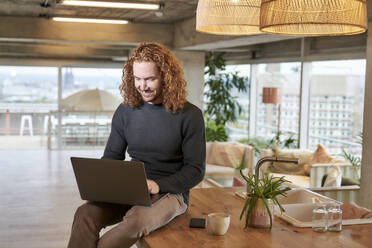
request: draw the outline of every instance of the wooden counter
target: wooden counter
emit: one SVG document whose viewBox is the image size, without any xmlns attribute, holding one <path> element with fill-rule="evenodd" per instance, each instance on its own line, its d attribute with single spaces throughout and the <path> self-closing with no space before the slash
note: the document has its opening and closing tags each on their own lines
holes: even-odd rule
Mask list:
<svg viewBox="0 0 372 248">
<path fill-rule="evenodd" d="M 311 228 L 297 228 L 290 225 L 275 216 L 272 230 L 251 228 L 243 229 L 243 222 L 239 218 L 244 200 L 234 195 L 234 191 L 242 191 L 244 188 L 203 188 L 201 189 L 193 189 L 190 194 L 190 203 L 189 208 L 186 213 L 176 218 L 168 225 L 154 232 L 140 241 L 141 247 L 162 248 L 200 248 L 204 247 L 213 248 L 219 248 L 276 247 L 280 248 L 295 247 L 305 248 L 310 247 L 329 248 L 333 247 L 368 248 L 372 248 L 372 224 L 366 225 L 343 226 L 343 230 L 339 233 L 335 232 L 318 233 L 313 232 Z M 228 232 L 223 236 L 214 236 L 208 233 L 207 229 L 189 228 L 189 222 L 192 217 L 199 218 L 206 218 L 208 214 L 214 212 L 228 212 L 231 216 L 231 222 Z"/>
</svg>

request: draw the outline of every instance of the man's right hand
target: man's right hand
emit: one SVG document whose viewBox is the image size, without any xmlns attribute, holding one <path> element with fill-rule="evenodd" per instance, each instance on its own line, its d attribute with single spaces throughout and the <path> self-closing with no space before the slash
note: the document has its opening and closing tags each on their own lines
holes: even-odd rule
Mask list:
<svg viewBox="0 0 372 248">
<path fill-rule="evenodd" d="M 158 185 L 155 181 L 151 180 L 146 180 L 147 182 L 148 189 L 150 193 L 151 194 L 155 194 L 159 193 L 160 189 Z"/>
</svg>

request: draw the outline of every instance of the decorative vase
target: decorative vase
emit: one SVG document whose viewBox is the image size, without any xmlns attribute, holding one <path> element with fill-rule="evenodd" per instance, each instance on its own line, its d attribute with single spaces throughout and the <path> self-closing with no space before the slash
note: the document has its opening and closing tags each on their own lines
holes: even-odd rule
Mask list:
<svg viewBox="0 0 372 248">
<path fill-rule="evenodd" d="M 249 226 L 257 228 L 270 228 L 270 216 L 264 204 L 263 199 L 259 198 L 256 203 L 253 209 L 250 217 L 248 223 Z M 271 199 L 266 199 L 272 216 L 272 221 L 274 221 L 274 205 Z"/>
</svg>

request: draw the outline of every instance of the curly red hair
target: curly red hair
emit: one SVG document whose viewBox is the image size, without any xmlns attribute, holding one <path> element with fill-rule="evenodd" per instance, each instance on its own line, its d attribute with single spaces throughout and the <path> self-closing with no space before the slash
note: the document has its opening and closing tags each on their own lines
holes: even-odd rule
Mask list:
<svg viewBox="0 0 372 248">
<path fill-rule="evenodd" d="M 162 45 L 152 42 L 148 43 L 142 43 L 138 45 L 133 54 L 126 62 L 123 67 L 122 82 L 119 88 L 124 99 L 123 103 L 128 104 L 132 107 L 138 107 L 143 104 L 143 100 L 140 94 L 135 87 L 134 83 L 133 68 L 133 62 L 146 62 L 153 61 L 157 66 L 161 75 L 163 90 L 163 104 L 167 111 L 173 110 L 173 114 L 180 109 L 182 109 L 186 101 L 186 82 L 184 78 L 183 70 L 180 63 L 173 53 Z"/>
</svg>

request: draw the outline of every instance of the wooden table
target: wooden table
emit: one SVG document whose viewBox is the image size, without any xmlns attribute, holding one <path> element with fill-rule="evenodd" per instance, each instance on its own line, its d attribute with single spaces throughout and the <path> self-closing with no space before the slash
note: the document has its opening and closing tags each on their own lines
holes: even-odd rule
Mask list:
<svg viewBox="0 0 372 248">
<path fill-rule="evenodd" d="M 140 240 L 139 244 L 146 248 L 150 247 L 153 248 L 199 248 L 203 247 L 214 248 L 225 248 L 272 247 L 280 248 L 295 247 L 299 247 L 303 248 L 312 247 L 331 248 L 335 247 L 352 248 L 372 248 L 372 224 L 366 225 L 343 226 L 343 230 L 339 233 L 335 232 L 318 233 L 313 232 L 311 228 L 300 228 L 294 227 L 280 219 L 275 217 L 272 230 L 251 228 L 243 229 L 243 222 L 239 218 L 244 200 L 234 195 L 234 191 L 243 191 L 243 188 L 203 188 L 191 190 L 189 208 L 186 213 L 175 218 L 171 223 Z M 189 222 L 192 217 L 199 218 L 206 218 L 210 212 L 228 212 L 231 216 L 231 222 L 228 232 L 223 236 L 214 236 L 208 233 L 207 229 L 189 228 Z"/>
</svg>

